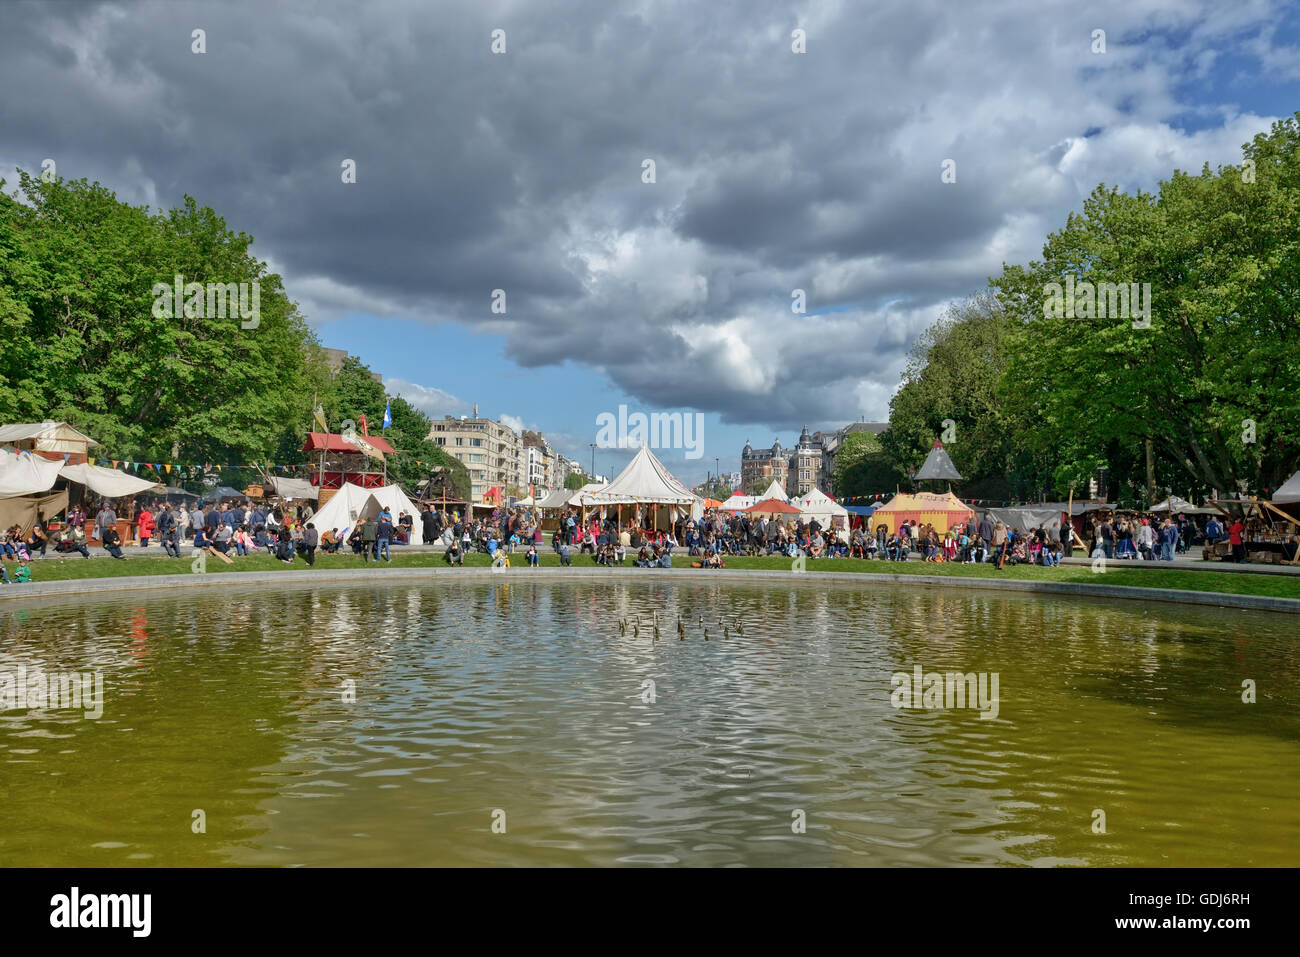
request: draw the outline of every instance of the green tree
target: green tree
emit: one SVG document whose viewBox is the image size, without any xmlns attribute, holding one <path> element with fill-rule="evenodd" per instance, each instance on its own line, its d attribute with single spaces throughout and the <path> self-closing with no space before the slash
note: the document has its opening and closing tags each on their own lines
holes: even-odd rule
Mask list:
<svg viewBox="0 0 1300 957">
<path fill-rule="evenodd" d="M 832 474 L 832 492 L 837 499 L 846 499 L 876 494 L 889 490 L 906 481 L 906 474 L 897 467 L 884 449 L 880 440 L 874 433 L 867 431 L 849 432 L 836 452 Z"/>
<path fill-rule="evenodd" d="M 592 480 L 590 477 L 582 473 L 571 473 L 564 479 L 564 489 L 580 490 L 584 485 L 589 484 Z"/>
<path fill-rule="evenodd" d="M 1158 488 L 1184 480 L 1202 489 L 1232 490 L 1239 480 L 1255 488 L 1278 485 L 1294 468 L 1300 451 L 1300 402 L 1295 385 L 1300 379 L 1300 241 L 1293 226 L 1300 218 L 1300 124 L 1289 118 L 1246 145 L 1243 167 L 1203 168 L 1199 175 L 1176 172 L 1153 193 L 1127 194 L 1101 186 L 1046 244 L 1043 260 L 1024 267 L 1008 266 L 995 283 L 1003 305 L 1018 317 L 1013 375 L 1004 379 L 1002 395 L 1037 425 L 1027 441 L 1058 454 L 1056 473 L 1076 481 L 1104 461 L 1116 476 L 1144 472 L 1145 442 L 1151 441 Z M 1105 311 L 1080 304 L 1072 317 L 1047 314 L 1047 283 L 1066 284 L 1071 277 L 1078 283 L 1150 284 L 1149 328 L 1135 328 L 1129 318 L 1114 316 L 1109 295 Z"/>
<path fill-rule="evenodd" d="M 318 374 L 316 340 L 274 273 L 249 253 L 253 237 L 228 230 L 223 218 L 186 196 L 183 207 L 159 214 L 121 203 L 104 187 L 84 181 L 40 180 L 21 172 L 15 195 L 0 193 L 0 324 L 6 347 L 0 351 L 0 420 L 49 418 L 68 421 L 102 441 L 104 457 L 137 460 L 239 462 L 262 461 L 279 448 L 287 428 L 304 425 L 311 401 L 300 387 Z M 177 274 L 187 283 L 256 284 L 259 293 L 256 326 L 245 328 L 238 314 L 218 317 L 204 295 L 179 310 L 160 302 L 155 283 L 171 288 Z"/>
</svg>

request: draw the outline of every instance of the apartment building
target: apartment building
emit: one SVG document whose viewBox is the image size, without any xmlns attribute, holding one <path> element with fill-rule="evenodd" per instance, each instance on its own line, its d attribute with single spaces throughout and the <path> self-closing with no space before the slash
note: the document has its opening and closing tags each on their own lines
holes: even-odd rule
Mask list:
<svg viewBox="0 0 1300 957">
<path fill-rule="evenodd" d="M 471 477 L 471 499 L 480 504 L 490 488 L 499 487 L 505 495 L 512 486 L 516 489 L 526 489 L 527 456 L 519 434 L 509 427 L 491 419 L 479 417 L 476 403 L 471 416 L 446 417 L 433 423 L 428 438 L 466 465 Z"/>
</svg>

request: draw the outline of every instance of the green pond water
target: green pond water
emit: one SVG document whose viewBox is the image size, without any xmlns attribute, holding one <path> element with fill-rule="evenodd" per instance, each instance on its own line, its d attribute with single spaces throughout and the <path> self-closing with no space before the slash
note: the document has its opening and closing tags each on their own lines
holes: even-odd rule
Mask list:
<svg viewBox="0 0 1300 957">
<path fill-rule="evenodd" d="M 1163 865 L 1294 866 L 1300 859 L 1300 663 L 1294 617 L 1124 602 L 921 589 L 620 580 L 601 583 L 552 582 L 207 589 L 161 595 L 0 604 L 0 675 L 99 672 L 103 711 L 20 707 L 0 712 L 0 865 L 144 866 L 553 865 Z M 998 674 L 997 718 L 971 708 L 895 708 L 892 676 L 924 671 Z M 1256 703 L 1242 703 L 1242 681 L 1256 682 Z M 640 635 L 618 621 L 640 617 Z M 651 614 L 666 622 L 654 641 Z"/>
</svg>

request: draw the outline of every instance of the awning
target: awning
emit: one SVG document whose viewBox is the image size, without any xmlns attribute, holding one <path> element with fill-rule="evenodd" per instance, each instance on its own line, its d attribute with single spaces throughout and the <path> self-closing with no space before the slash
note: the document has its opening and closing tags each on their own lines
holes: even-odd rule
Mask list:
<svg viewBox="0 0 1300 957">
<path fill-rule="evenodd" d="M 45 458 L 27 451 L 16 451 L 0 448 L 0 498 L 27 495 L 46 492 L 53 487 L 63 467 L 62 462 Z"/>
<path fill-rule="evenodd" d="M 109 498 L 117 498 L 135 495 L 148 490 L 162 488 L 162 483 L 149 481 L 131 476 L 117 470 L 84 464 L 62 467 L 59 474 L 68 480 L 84 486 L 102 497 Z"/>
<path fill-rule="evenodd" d="M 318 500 L 319 494 L 319 489 L 306 480 L 280 477 L 271 477 L 268 482 L 278 495 L 286 499 L 295 499 Z"/>
</svg>

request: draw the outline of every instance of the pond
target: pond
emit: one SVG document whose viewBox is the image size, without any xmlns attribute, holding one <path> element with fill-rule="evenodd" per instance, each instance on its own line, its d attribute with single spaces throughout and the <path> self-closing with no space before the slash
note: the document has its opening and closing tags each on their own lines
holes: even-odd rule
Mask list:
<svg viewBox="0 0 1300 957">
<path fill-rule="evenodd" d="M 940 866 L 949 865 L 1295 866 L 1300 855 L 1300 664 L 1293 617 L 1172 605 L 895 587 L 617 579 L 606 582 L 539 581 L 215 589 L 0 605 L 0 802 L 0 864 L 11 866 L 687 865 Z M 30 698 L 53 677 L 54 700 Z"/>
</svg>

